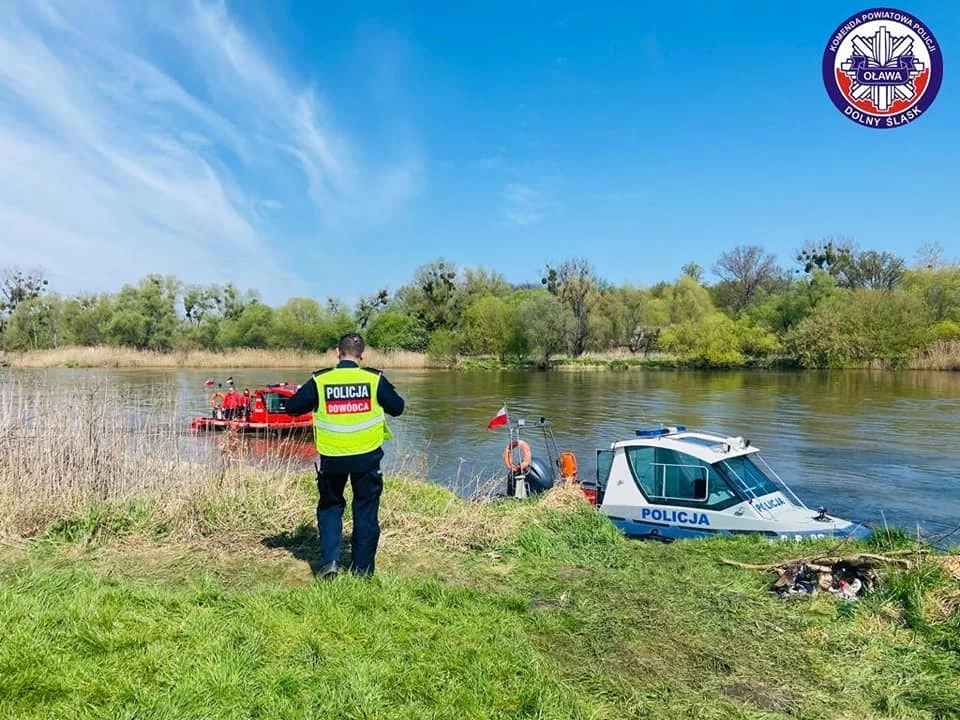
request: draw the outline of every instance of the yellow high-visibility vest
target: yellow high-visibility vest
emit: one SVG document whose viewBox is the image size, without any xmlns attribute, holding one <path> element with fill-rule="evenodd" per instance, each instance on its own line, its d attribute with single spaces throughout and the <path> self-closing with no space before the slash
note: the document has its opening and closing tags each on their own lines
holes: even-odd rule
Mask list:
<svg viewBox="0 0 960 720">
<path fill-rule="evenodd" d="M 317 386 L 318 404 L 313 414 L 315 442 L 318 454 L 322 456 L 345 456 L 362 454 L 378 449 L 385 440 L 392 437 L 384 411 L 377 399 L 377 390 L 381 377 L 380 373 L 359 367 L 342 367 L 315 374 L 313 379 Z"/>
</svg>

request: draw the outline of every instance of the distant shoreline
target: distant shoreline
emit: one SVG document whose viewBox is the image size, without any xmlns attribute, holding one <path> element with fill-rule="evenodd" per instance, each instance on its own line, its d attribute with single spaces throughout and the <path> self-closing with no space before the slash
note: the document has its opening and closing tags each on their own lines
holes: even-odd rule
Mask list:
<svg viewBox="0 0 960 720">
<path fill-rule="evenodd" d="M 335 363 L 334 351 L 323 353 L 289 350 L 240 349 L 217 352 L 202 350 L 174 351 L 150 351 L 119 347 L 97 346 L 93 347 L 69 347 L 46 350 L 0 353 L 0 367 L 22 369 L 82 368 L 87 369 L 229 369 L 286 368 L 295 369 L 328 367 Z M 532 361 L 504 362 L 496 358 L 459 357 L 455 359 L 436 359 L 425 353 L 406 351 L 380 351 L 369 347 L 365 354 L 364 364 L 382 369 L 487 371 L 511 369 L 545 369 L 561 371 L 624 371 L 633 369 L 794 370 L 804 369 L 790 359 L 755 360 L 732 366 L 703 366 L 664 354 L 639 355 L 615 352 L 588 354 L 575 358 L 560 356 L 551 359 L 547 368 Z M 937 343 L 904 362 L 896 363 L 880 360 L 853 366 L 847 369 L 892 369 L 960 371 L 960 341 Z"/>
<path fill-rule="evenodd" d="M 80 368 L 129 369 L 195 369 L 318 368 L 332 366 L 336 361 L 334 352 L 321 353 L 286 350 L 241 349 L 218 352 L 200 350 L 178 351 L 150 351 L 119 347 L 98 346 L 94 347 L 73 347 L 0 354 L 0 363 L 16 369 Z M 365 354 L 365 364 L 383 369 L 425 369 L 444 367 L 431 361 L 425 354 L 402 351 L 386 353 L 369 348 Z"/>
</svg>

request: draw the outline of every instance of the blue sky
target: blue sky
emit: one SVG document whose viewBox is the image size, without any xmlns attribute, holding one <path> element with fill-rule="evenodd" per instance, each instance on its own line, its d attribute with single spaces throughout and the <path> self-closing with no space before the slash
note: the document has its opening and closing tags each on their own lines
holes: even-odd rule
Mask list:
<svg viewBox="0 0 960 720">
<path fill-rule="evenodd" d="M 327 3 L 302 0 L 174 0 L 153 4 L 116 0 L 16 0 L 0 19 L 0 263 L 43 267 L 61 292 L 113 290 L 150 272 L 172 273 L 189 282 L 235 282 L 276 304 L 293 295 L 337 296 L 348 302 L 384 286 L 395 291 L 419 265 L 442 256 L 459 265 L 496 268 L 512 281 L 535 280 L 546 262 L 586 255 L 607 280 L 647 285 L 675 277 L 688 260 L 709 268 L 722 251 L 738 244 L 763 244 L 785 264 L 805 241 L 838 235 L 912 259 L 921 242 L 939 242 L 951 257 L 960 255 L 960 112 L 954 62 L 960 63 L 960 4 L 927 0 L 896 5 L 922 19 L 936 34 L 945 59 L 943 85 L 930 111 L 910 125 L 892 130 L 868 130 L 845 119 L 831 104 L 819 75 L 823 49 L 835 27 L 865 3 L 688 2 L 681 4 L 517 2 L 433 3 Z"/>
</svg>

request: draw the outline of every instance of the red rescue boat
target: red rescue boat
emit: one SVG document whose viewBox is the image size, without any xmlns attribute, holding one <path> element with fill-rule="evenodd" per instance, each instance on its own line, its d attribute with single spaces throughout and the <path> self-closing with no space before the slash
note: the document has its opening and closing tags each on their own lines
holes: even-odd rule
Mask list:
<svg viewBox="0 0 960 720">
<path fill-rule="evenodd" d="M 211 416 L 193 418 L 190 429 L 200 432 L 230 431 L 274 436 L 301 435 L 310 436 L 314 422 L 310 412 L 295 416 L 286 412 L 286 400 L 295 394 L 300 386 L 280 383 L 241 392 L 232 387 L 225 393 L 217 391 L 210 396 Z"/>
</svg>

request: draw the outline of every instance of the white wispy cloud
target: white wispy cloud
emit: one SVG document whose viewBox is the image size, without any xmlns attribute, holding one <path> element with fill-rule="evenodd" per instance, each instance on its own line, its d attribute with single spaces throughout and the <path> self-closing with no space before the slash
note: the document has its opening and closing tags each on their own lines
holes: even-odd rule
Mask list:
<svg viewBox="0 0 960 720">
<path fill-rule="evenodd" d="M 193 1 L 151 5 L 117 0 L 38 0 L 15 3 L 0 16 L 0 225 L 0 264 L 42 265 L 67 291 L 114 288 L 149 272 L 174 273 L 189 282 L 233 281 L 281 298 L 307 288 L 294 263 L 283 260 L 265 218 L 299 207 L 311 210 L 303 225 L 325 229 L 358 229 L 388 220 L 420 187 L 422 167 L 416 148 L 408 148 L 396 163 L 364 163 L 362 141 L 339 129 L 317 90 L 282 68 L 235 19 L 223 2 Z"/>
<path fill-rule="evenodd" d="M 505 217 L 509 224 L 520 226 L 528 226 L 539 222 L 543 217 L 544 210 L 546 205 L 542 194 L 529 186 L 521 183 L 512 182 L 507 185 L 504 191 Z"/>
</svg>

